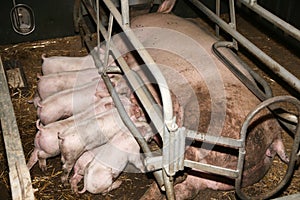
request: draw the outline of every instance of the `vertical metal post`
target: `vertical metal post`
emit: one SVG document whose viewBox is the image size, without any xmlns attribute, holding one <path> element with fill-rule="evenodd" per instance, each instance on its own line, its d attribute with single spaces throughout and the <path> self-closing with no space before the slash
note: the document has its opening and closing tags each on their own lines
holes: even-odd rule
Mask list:
<svg viewBox="0 0 300 200">
<path fill-rule="evenodd" d="M 109 19 L 108 32 L 108 38 L 106 42 L 105 54 L 104 61 L 104 73 L 107 70 L 109 57 L 109 52 L 111 48 L 110 46 L 111 40 L 112 31 L 113 23 L 114 18 L 112 14 L 110 13 Z M 99 43 L 98 45 L 100 45 Z"/>
<path fill-rule="evenodd" d="M 215 7 L 216 10 L 215 11 L 217 16 L 220 17 L 220 0 L 216 0 L 216 9 Z M 220 29 L 218 25 L 216 24 L 215 26 L 216 36 L 219 37 L 219 31 Z"/>
<path fill-rule="evenodd" d="M 128 26 L 128 28 L 130 24 L 129 21 L 129 5 L 128 0 L 121 0 L 121 10 L 122 18 L 122 22 L 124 26 Z"/>
<path fill-rule="evenodd" d="M 230 16 L 230 25 L 235 31 L 236 29 L 236 24 L 235 11 L 234 0 L 229 0 L 229 4 Z M 237 51 L 238 49 L 238 45 L 237 41 L 233 38 L 233 46 Z"/>
</svg>

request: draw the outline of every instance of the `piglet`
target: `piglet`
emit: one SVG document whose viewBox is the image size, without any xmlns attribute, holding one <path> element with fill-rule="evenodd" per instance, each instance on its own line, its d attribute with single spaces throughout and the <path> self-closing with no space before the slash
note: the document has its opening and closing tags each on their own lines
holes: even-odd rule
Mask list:
<svg viewBox="0 0 300 200">
<path fill-rule="evenodd" d="M 60 119 L 66 118 L 71 116 L 74 114 L 81 112 L 87 108 L 100 98 L 96 95 L 101 93 L 101 97 L 109 96 L 109 93 L 103 81 L 99 80 L 95 80 L 82 86 L 65 90 L 54 94 L 48 97 L 38 104 L 37 114 L 43 124 L 46 125 L 52 122 L 54 122 Z"/>
<path fill-rule="evenodd" d="M 63 133 L 59 133 L 59 145 L 61 152 L 61 158 L 63 165 L 63 169 L 62 182 L 66 183 L 68 176 L 74 165 L 79 156 L 86 151 L 97 147 L 102 145 L 106 143 L 115 135 L 121 131 L 130 134 L 130 132 L 126 126 L 123 123 L 116 108 L 110 110 L 105 112 L 98 115 L 94 118 L 83 121 L 75 126 L 70 127 Z M 151 128 L 146 122 L 142 122 L 136 121 L 135 124 L 145 138 L 151 138 L 148 136 L 152 133 Z M 130 113 L 130 109 L 129 109 L 132 105 L 130 104 L 126 109 L 127 113 Z"/>
<path fill-rule="evenodd" d="M 129 162 L 135 165 L 135 167 L 141 171 L 141 172 L 145 172 L 145 169 L 140 152 L 140 147 L 132 135 L 128 132 L 124 132 L 120 131 L 107 143 L 101 146 L 97 149 L 97 153 L 90 163 L 87 166 L 84 172 L 84 188 L 78 193 L 83 193 L 87 190 L 91 193 L 96 194 L 100 193 L 105 194 L 110 191 L 119 187 L 122 182 L 121 180 L 114 181 L 120 174 L 125 168 L 128 163 Z"/>
<path fill-rule="evenodd" d="M 55 73 L 43 76 L 38 76 L 39 80 L 37 84 L 38 92 L 42 100 L 49 96 L 61 91 L 72 88 L 80 86 L 93 81 L 93 80 L 97 80 L 101 79 L 101 77 L 98 73 L 98 71 L 95 67 L 91 69 L 86 69 L 74 71 L 60 72 Z"/>
<path fill-rule="evenodd" d="M 80 57 L 59 56 L 44 57 L 46 56 L 43 53 L 42 58 L 43 62 L 42 63 L 42 71 L 43 75 L 45 75 L 58 72 L 69 71 L 79 70 L 91 68 L 96 68 L 92 55 L 90 54 Z M 112 66 L 117 66 L 116 65 L 112 56 L 109 56 L 108 66 Z M 101 48 L 99 48 L 100 53 L 99 51 L 100 58 L 103 62 L 104 60 L 104 56 L 105 50 Z M 97 51 L 97 47 L 96 46 L 93 50 L 93 51 Z"/>
<path fill-rule="evenodd" d="M 92 117 L 97 114 L 105 111 L 112 108 L 113 104 L 111 97 L 106 97 L 97 102 L 92 106 L 91 106 L 86 110 L 73 116 L 66 119 L 54 122 L 44 126 L 40 124 L 40 120 L 37 120 L 36 126 L 38 131 L 35 137 L 34 144 L 34 149 L 27 163 L 27 166 L 29 170 L 34 166 L 37 161 L 39 161 L 39 166 L 44 172 L 46 169 L 46 159 L 52 157 L 59 155 L 60 151 L 58 143 L 58 132 L 64 132 L 68 128 L 85 119 Z M 122 102 L 126 105 L 129 101 L 129 99 L 125 97 L 120 97 Z"/>
</svg>

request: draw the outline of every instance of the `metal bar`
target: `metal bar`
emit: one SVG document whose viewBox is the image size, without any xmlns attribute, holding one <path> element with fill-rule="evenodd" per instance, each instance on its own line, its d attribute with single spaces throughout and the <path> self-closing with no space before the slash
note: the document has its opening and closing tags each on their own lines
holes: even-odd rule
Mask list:
<svg viewBox="0 0 300 200">
<path fill-rule="evenodd" d="M 211 173 L 224 176 L 231 178 L 237 178 L 238 176 L 238 171 L 213 165 L 205 164 L 206 163 L 201 163 L 189 160 L 184 160 L 184 165 L 187 167 L 194 168 L 199 170 L 204 171 L 208 173 Z"/>
<path fill-rule="evenodd" d="M 186 133 L 186 138 L 189 138 L 193 140 L 200 141 L 207 143 L 216 144 L 216 145 L 225 146 L 232 148 L 238 148 L 242 146 L 242 141 L 226 137 L 219 136 L 215 136 L 202 133 L 192 130 L 186 129 L 185 135 Z"/>
<path fill-rule="evenodd" d="M 256 0 L 254 1 L 249 2 L 249 0 L 239 0 L 239 1 L 262 17 L 269 21 L 269 22 L 273 24 L 284 31 L 286 33 L 293 37 L 299 41 L 300 41 L 300 31 L 296 28 L 290 24 L 286 22 L 270 12 L 259 5 L 258 5 Z"/>
<path fill-rule="evenodd" d="M 197 0 L 188 0 L 192 3 L 197 7 L 204 13 L 213 21 L 216 23 L 233 37 L 240 43 L 248 50 L 252 53 L 265 64 L 266 64 L 266 66 L 287 83 L 298 92 L 300 92 L 300 80 L 288 71 L 257 47 L 237 31 L 232 29 L 229 25 L 217 16 L 200 2 Z"/>
<path fill-rule="evenodd" d="M 121 27 L 127 37 L 139 54 L 148 68 L 155 78 L 157 82 L 162 96 L 162 100 L 164 117 L 165 122 L 169 129 L 172 129 L 173 123 L 173 109 L 171 97 L 169 89 L 166 81 L 164 77 L 157 66 L 154 61 L 146 50 L 141 43 L 136 37 L 133 31 L 127 26 L 122 26 L 122 22 L 120 13 L 118 11 L 110 0 L 103 0 L 106 5 L 110 10 Z"/>
<path fill-rule="evenodd" d="M 106 71 L 108 67 L 109 52 L 110 50 L 111 37 L 112 33 L 113 22 L 114 18 L 112 14 L 110 13 L 109 19 L 108 32 L 108 37 L 106 43 L 105 53 L 104 62 L 104 71 Z M 100 43 L 98 43 L 98 47 L 100 47 Z"/>
<path fill-rule="evenodd" d="M 114 54 L 124 73 L 127 77 L 129 81 L 146 110 L 152 121 L 157 130 L 163 130 L 162 118 L 159 118 L 160 115 L 158 110 L 148 98 L 149 94 L 148 95 L 141 91 L 141 87 L 137 84 L 135 76 L 132 71 L 129 67 L 120 53 L 113 43 L 111 43 L 111 49 Z M 136 48 L 140 54 L 143 53 L 144 56 L 141 55 L 142 58 L 150 57 L 151 61 L 145 63 L 149 68 L 149 69 L 159 84 L 161 93 L 162 95 L 164 119 L 168 122 L 172 122 L 166 124 L 168 125 L 172 123 L 173 114 L 172 103 L 168 87 L 166 82 L 163 76 L 151 57 L 150 56 L 140 43 L 141 42 L 135 42 L 138 43 L 138 48 Z M 110 1 L 107 6 L 113 11 L 112 13 L 118 23 L 121 23 L 121 15 Z M 83 0 L 83 2 L 95 22 L 96 16 L 95 12 L 86 0 Z M 100 24 L 99 28 L 105 40 L 109 39 L 108 38 L 108 34 L 106 30 L 102 24 Z M 134 33 L 127 31 L 124 32 L 130 35 L 130 40 L 138 41 L 135 36 Z M 164 136 L 160 133 L 162 137 Z M 105 0 L 103 1 L 109 1 Z"/>
<path fill-rule="evenodd" d="M 153 155 L 145 140 L 143 138 L 134 124 L 126 112 L 122 103 L 109 78 L 109 77 L 104 74 L 101 75 L 103 76 L 101 76 L 109 91 L 117 108 L 122 120 L 124 123 L 126 125 L 137 141 L 142 148 L 145 154 L 147 154 L 147 156 L 153 157 Z M 163 180 L 162 171 L 157 171 L 153 172 L 155 178 L 160 186 L 161 187 L 163 187 Z"/>
<path fill-rule="evenodd" d="M 272 90 L 268 87 L 263 88 L 268 92 L 264 93 L 257 87 L 257 86 L 254 82 L 249 79 L 236 67 L 219 51 L 218 52 L 218 48 L 223 47 L 228 48 L 233 47 L 233 46 L 232 42 L 222 41 L 218 41 L 220 42 L 215 42 L 212 47 L 213 52 L 238 79 L 255 95 L 262 101 L 266 100 L 266 99 L 271 97 L 272 93 L 270 91 Z M 280 117 L 277 119 L 291 131 L 294 132 L 295 128 L 293 125 L 298 123 L 297 118 L 298 117 L 294 115 L 277 106 L 272 105 L 269 107 L 271 112 L 277 117 Z M 262 80 L 254 71 L 250 70 L 249 73 L 255 75 L 255 73 L 257 78 L 256 80 L 254 75 L 253 77 L 254 79 L 259 82 L 264 83 Z M 290 124 L 285 123 L 290 121 Z M 292 126 L 292 128 L 289 127 Z M 267 91 L 270 90 L 269 92 Z"/>
<path fill-rule="evenodd" d="M 230 26 L 235 30 L 236 30 L 236 26 L 235 9 L 234 0 L 229 0 L 229 4 L 230 18 Z M 233 41 L 233 46 L 237 51 L 238 49 L 238 45 L 236 40 L 234 38 Z"/>
<path fill-rule="evenodd" d="M 123 71 L 129 82 L 135 91 L 142 104 L 145 108 L 155 126 L 159 132 L 162 136 L 168 135 L 166 127 L 171 130 L 175 126 L 173 122 L 173 110 L 171 98 L 169 90 L 165 80 L 162 74 L 159 69 L 156 65 L 153 60 L 145 49 L 128 26 L 122 26 L 120 13 L 112 3 L 112 2 L 108 0 L 104 0 L 104 2 L 111 12 L 133 45 L 140 55 L 159 84 L 159 88 L 161 92 L 163 105 L 165 125 L 161 122 L 164 120 L 158 118 L 159 114 L 157 114 L 158 110 L 147 97 L 149 96 L 140 86 L 138 81 L 135 76 L 136 76 L 128 66 L 124 59 L 118 50 L 114 45 L 112 41 L 111 48 L 113 53 L 117 59 Z M 171 185 L 172 184 L 168 179 L 163 178 L 164 182 L 163 183 L 161 177 L 165 175 L 165 171 L 159 170 L 161 171 L 154 172 L 157 181 L 162 190 L 166 189 L 168 196 L 171 199 L 175 198 L 174 196 L 174 192 Z M 101 23 L 99 24 L 99 28 L 105 40 L 107 41 L 107 32 Z M 92 16 L 95 21 L 95 14 L 92 9 L 88 8 L 88 10 Z M 90 7 L 88 2 L 83 0 L 86 7 Z"/>
<path fill-rule="evenodd" d="M 124 26 L 128 26 L 128 28 L 130 24 L 129 17 L 129 5 L 128 0 L 120 0 L 121 1 L 121 5 L 122 21 L 122 25 Z"/>
<path fill-rule="evenodd" d="M 220 17 L 220 0 L 216 0 L 216 6 L 215 11 L 217 16 Z M 219 32 L 220 34 L 220 29 L 218 25 L 216 23 L 215 28 L 217 38 L 218 37 L 220 36 Z"/>
<path fill-rule="evenodd" d="M 3 135 L 4 143 L 6 152 L 9 171 L 10 186 L 13 200 L 34 199 L 33 190 L 29 171 L 26 165 L 25 159 L 18 128 L 13 107 L 11 100 L 6 78 L 1 58 L 0 59 L 0 92 L 1 96 L 0 101 L 0 105 L 1 131 Z"/>
<path fill-rule="evenodd" d="M 294 139 L 292 151 L 291 150 L 289 161 L 287 172 L 278 185 L 270 191 L 264 194 L 258 196 L 252 197 L 247 196 L 241 189 L 242 185 L 242 173 L 240 173 L 238 178 L 236 179 L 235 184 L 236 191 L 239 197 L 243 199 L 268 199 L 274 195 L 278 192 L 285 186 L 292 176 L 296 162 L 298 158 L 297 154 L 299 149 L 300 141 L 300 123 L 297 124 L 296 133 Z M 298 115 L 299 115 L 300 111 L 300 101 L 294 97 L 288 96 L 276 96 L 265 101 L 259 104 L 252 112 L 248 114 L 244 123 L 241 130 L 241 140 L 245 141 L 248 127 L 251 121 L 256 115 L 259 112 L 263 109 L 277 103 L 283 102 L 292 104 L 296 107 L 298 111 Z M 238 166 L 237 170 L 241 172 L 243 171 L 243 166 L 245 150 L 245 143 L 240 150 Z M 298 116 L 298 121 L 300 120 L 300 117 Z"/>
</svg>

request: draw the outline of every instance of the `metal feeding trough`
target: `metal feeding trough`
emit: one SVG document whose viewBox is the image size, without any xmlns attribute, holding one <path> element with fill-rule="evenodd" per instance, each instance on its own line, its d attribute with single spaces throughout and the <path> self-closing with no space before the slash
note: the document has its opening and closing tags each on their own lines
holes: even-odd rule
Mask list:
<svg viewBox="0 0 300 200">
<path fill-rule="evenodd" d="M 34 31 L 35 27 L 35 22 L 33 10 L 27 5 L 25 4 L 17 4 L 16 6 L 14 1 L 14 6 L 12 9 L 10 14 L 12 26 L 15 32 L 22 35 L 27 35 Z"/>
</svg>

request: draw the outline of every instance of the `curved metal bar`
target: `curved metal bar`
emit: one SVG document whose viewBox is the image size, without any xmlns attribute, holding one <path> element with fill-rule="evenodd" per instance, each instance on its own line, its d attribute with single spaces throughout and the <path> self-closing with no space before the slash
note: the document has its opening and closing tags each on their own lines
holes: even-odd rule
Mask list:
<svg viewBox="0 0 300 200">
<path fill-rule="evenodd" d="M 297 153 L 299 149 L 300 141 L 300 128 L 299 123 L 297 124 L 296 133 L 294 139 L 293 147 L 292 151 L 290 155 L 290 159 L 287 172 L 279 184 L 272 190 L 265 194 L 258 196 L 254 197 L 250 197 L 245 194 L 241 189 L 242 181 L 242 173 L 239 173 L 239 177 L 236 179 L 235 184 L 236 192 L 238 196 L 242 199 L 247 199 L 251 200 L 256 199 L 267 199 L 271 197 L 277 193 L 280 189 L 285 186 L 285 185 L 290 179 L 293 173 L 296 162 L 298 157 Z M 263 109 L 275 103 L 283 102 L 287 102 L 293 104 L 297 109 L 299 114 L 300 112 L 300 101 L 297 99 L 291 96 L 277 96 L 272 98 L 271 98 L 261 103 L 250 113 L 248 115 L 242 127 L 241 132 L 241 140 L 244 141 L 244 142 L 241 149 L 240 147 L 240 152 L 244 152 L 245 154 L 245 142 L 247 131 L 249 124 L 254 117 L 259 112 Z M 243 171 L 243 161 L 239 163 L 238 164 L 238 170 Z M 246 155 L 244 154 L 240 156 L 244 157 Z M 299 122 L 300 118 L 298 115 L 298 120 Z"/>
<path fill-rule="evenodd" d="M 262 101 L 266 99 L 266 94 L 265 94 L 250 80 L 233 64 L 219 51 L 218 50 L 219 47 L 233 48 L 233 44 L 232 42 L 224 41 L 218 41 L 220 42 L 215 42 L 212 47 L 213 52 L 227 67 L 245 86 L 255 95 Z"/>
<path fill-rule="evenodd" d="M 270 86 L 266 80 L 257 73 L 242 60 L 238 55 L 233 52 L 233 56 L 237 59 L 240 64 L 241 62 L 242 67 L 246 69 L 254 79 L 256 81 L 261 85 L 267 98 L 269 98 L 273 97 L 273 92 Z M 234 45 L 233 43 L 232 45 Z"/>
<path fill-rule="evenodd" d="M 269 86 L 263 78 L 262 78 L 249 67 L 245 68 L 255 80 L 264 85 L 264 89 L 265 93 L 264 93 L 257 87 L 255 83 L 250 80 L 233 64 L 219 51 L 218 52 L 218 48 L 222 47 L 229 48 L 234 48 L 234 44 L 232 42 L 224 41 L 221 41 L 214 43 L 212 47 L 213 52 L 238 79 L 255 95 L 262 101 L 264 101 L 269 98 L 272 97 L 272 92 Z M 295 132 L 295 127 L 294 129 L 293 124 L 297 124 L 297 118 L 294 114 L 289 113 L 283 109 L 277 110 L 280 109 L 276 106 L 270 106 L 271 111 L 278 117 L 278 120 L 293 133 Z M 246 65 L 244 62 L 245 66 L 242 67 L 245 67 Z M 281 113 L 278 112 L 280 111 Z"/>
</svg>

